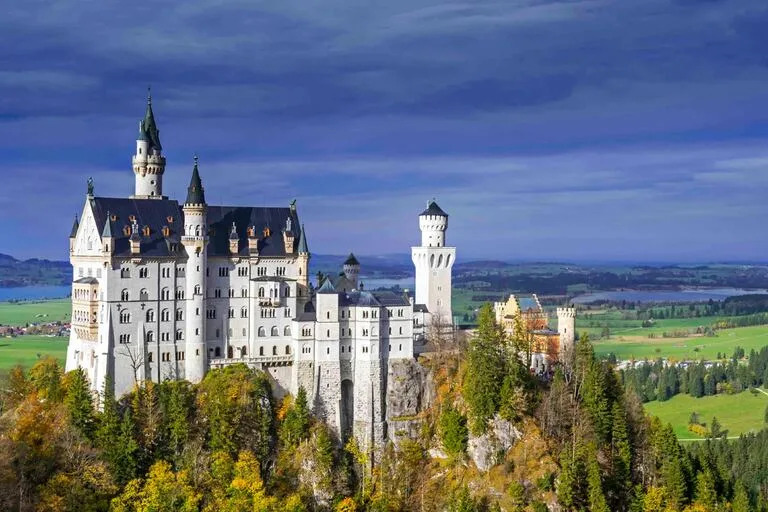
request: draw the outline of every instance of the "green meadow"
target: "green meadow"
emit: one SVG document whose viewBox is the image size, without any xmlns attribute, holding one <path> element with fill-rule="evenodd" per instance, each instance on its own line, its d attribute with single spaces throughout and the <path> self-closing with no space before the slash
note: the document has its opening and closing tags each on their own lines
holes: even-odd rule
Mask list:
<svg viewBox="0 0 768 512">
<path fill-rule="evenodd" d="M 56 321 L 63 321 L 68 320 L 71 313 L 71 303 L 69 299 L 59 299 L 57 300 L 13 302 L 0 302 L 0 325 L 24 326 L 28 323 L 42 323 Z"/>
<path fill-rule="evenodd" d="M 765 411 L 768 404 L 768 395 L 758 391 L 755 395 L 747 390 L 735 395 L 721 394 L 696 398 L 686 394 L 679 394 L 664 402 L 655 401 L 644 404 L 645 409 L 649 414 L 659 417 L 663 423 L 670 423 L 679 439 L 683 440 L 702 439 L 688 430 L 688 424 L 691 414 L 695 411 L 699 416 L 700 420 L 709 428 L 713 417 L 717 418 L 723 429 L 728 429 L 728 437 L 737 436 L 747 432 L 759 430 L 766 426 L 764 421 Z"/>
<path fill-rule="evenodd" d="M 41 357 L 48 355 L 56 358 L 63 365 L 65 361 L 68 339 L 64 337 L 30 336 L 21 336 L 13 338 L 5 337 L 0 337 L 0 374 L 5 374 L 11 368 L 16 365 L 20 365 L 25 368 L 29 368 Z"/>
<path fill-rule="evenodd" d="M 650 338 L 643 336 L 618 335 L 609 339 L 594 341 L 595 352 L 600 355 L 606 355 L 612 353 L 620 360 L 633 359 L 654 359 L 659 357 L 670 358 L 679 360 L 688 359 L 700 359 L 715 360 L 718 352 L 729 357 L 737 346 L 744 348 L 747 353 L 752 349 L 758 350 L 768 344 L 768 326 L 753 326 L 747 327 L 718 330 L 715 336 L 692 336 L 677 338 Z"/>
</svg>

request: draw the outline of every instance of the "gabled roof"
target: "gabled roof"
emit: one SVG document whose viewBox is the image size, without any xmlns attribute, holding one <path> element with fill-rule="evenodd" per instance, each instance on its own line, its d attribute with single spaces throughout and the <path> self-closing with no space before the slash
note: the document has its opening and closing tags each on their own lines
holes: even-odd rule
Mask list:
<svg viewBox="0 0 768 512">
<path fill-rule="evenodd" d="M 76 280 L 74 283 L 79 284 L 98 284 L 98 280 L 96 278 L 92 277 L 84 277 Z"/>
<path fill-rule="evenodd" d="M 331 282 L 330 278 L 326 278 L 323 283 L 322 285 L 317 291 L 318 294 L 334 294 L 338 293 Z"/>
<path fill-rule="evenodd" d="M 371 292 L 363 291 L 354 291 L 345 295 L 342 302 L 345 305 L 351 305 L 365 307 L 378 307 L 382 305 Z"/>
<path fill-rule="evenodd" d="M 285 256 L 286 252 L 281 230 L 285 224 L 287 218 L 292 217 L 295 224 L 299 221 L 295 213 L 287 207 L 207 206 L 208 235 L 209 239 L 207 252 L 208 256 L 230 256 L 229 246 L 232 226 L 235 222 L 238 241 L 238 254 L 245 257 L 249 255 L 248 238 L 248 231 L 249 227 L 253 228 L 253 232 L 258 241 L 258 251 L 261 256 Z M 301 245 L 300 241 L 294 240 L 294 246 Z M 265 228 L 268 228 L 269 236 L 264 236 Z"/>
<path fill-rule="evenodd" d="M 434 198 L 428 202 L 427 208 L 421 212 L 420 216 L 439 216 L 448 217 L 448 214 L 441 209 L 436 202 Z"/>
</svg>

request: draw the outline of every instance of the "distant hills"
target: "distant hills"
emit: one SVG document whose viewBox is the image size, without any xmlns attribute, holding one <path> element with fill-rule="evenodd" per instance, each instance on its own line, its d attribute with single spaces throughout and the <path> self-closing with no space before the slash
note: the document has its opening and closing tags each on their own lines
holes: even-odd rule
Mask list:
<svg viewBox="0 0 768 512">
<path fill-rule="evenodd" d="M 71 264 L 66 261 L 55 261 L 34 258 L 26 260 L 19 260 L 9 255 L 0 253 L 0 288 L 49 285 L 68 285 L 71 281 Z"/>
<path fill-rule="evenodd" d="M 768 265 L 722 264 L 673 265 L 623 264 L 578 264 L 555 262 L 535 262 L 513 263 L 496 260 L 458 261 L 453 270 L 454 287 L 489 292 L 531 292 L 547 295 L 563 295 L 592 290 L 641 289 L 678 289 L 682 287 L 713 287 L 768 288 Z M 22 261 L 0 252 L 0 288 L 49 285 L 69 285 L 71 277 L 71 267 L 68 261 L 54 261 L 35 258 Z M 361 264 L 361 276 L 367 279 L 400 279 L 412 277 L 414 273 L 410 255 L 394 253 L 374 256 L 356 255 Z M 310 273 L 339 273 L 348 255 L 313 254 L 310 263 Z"/>
</svg>

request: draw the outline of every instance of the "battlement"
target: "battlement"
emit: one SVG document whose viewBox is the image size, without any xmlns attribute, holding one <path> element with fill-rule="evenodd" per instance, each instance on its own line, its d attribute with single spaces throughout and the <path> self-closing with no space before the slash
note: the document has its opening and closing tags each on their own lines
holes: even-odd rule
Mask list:
<svg viewBox="0 0 768 512">
<path fill-rule="evenodd" d="M 576 312 L 575 308 L 571 307 L 559 307 L 561 308 L 557 308 L 556 312 L 558 317 L 569 318 L 575 318 L 576 314 Z"/>
</svg>

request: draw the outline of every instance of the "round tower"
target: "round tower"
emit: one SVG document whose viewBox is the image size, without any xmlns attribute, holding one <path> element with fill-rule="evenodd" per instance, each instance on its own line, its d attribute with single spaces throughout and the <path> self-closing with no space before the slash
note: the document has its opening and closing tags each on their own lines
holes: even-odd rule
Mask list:
<svg viewBox="0 0 768 512">
<path fill-rule="evenodd" d="M 206 278 L 207 259 L 206 248 L 208 243 L 207 228 L 207 206 L 205 201 L 204 192 L 199 174 L 197 156 L 195 156 L 195 162 L 186 200 L 183 206 L 184 220 L 184 236 L 182 236 L 182 243 L 187 254 L 186 273 L 186 297 L 185 348 L 185 378 L 191 382 L 201 382 L 207 369 L 207 356 L 204 314 L 205 308 Z"/>
<path fill-rule="evenodd" d="M 421 247 L 445 247 L 445 235 L 448 225 L 448 215 L 439 207 L 433 198 L 428 204 L 427 208 L 419 215 L 419 225 L 422 236 Z"/>
<path fill-rule="evenodd" d="M 455 258 L 455 247 L 446 247 L 445 233 L 448 226 L 448 214 L 439 207 L 433 198 L 428 204 L 426 209 L 419 214 L 419 225 L 421 232 L 421 245 L 417 247 L 412 247 L 412 258 L 415 268 L 415 303 L 426 307 L 431 322 L 439 320 L 442 325 L 452 325 L 453 320 L 452 315 L 451 289 L 452 283 L 451 271 Z"/>
<path fill-rule="evenodd" d="M 558 329 L 560 341 L 560 351 L 573 347 L 575 336 L 575 320 L 576 312 L 574 307 L 561 307 L 556 309 L 558 321 Z"/>
<path fill-rule="evenodd" d="M 346 279 L 353 283 L 353 287 L 356 289 L 358 286 L 358 282 L 360 270 L 360 264 L 352 252 L 346 260 L 343 265 L 343 272 Z"/>
<path fill-rule="evenodd" d="M 136 151 L 132 158 L 133 168 L 135 176 L 135 189 L 134 198 L 145 198 L 159 199 L 163 198 L 162 189 L 162 182 L 166 161 L 162 154 L 162 148 L 159 137 L 159 131 L 154 118 L 151 100 L 151 95 L 148 94 L 147 107 L 144 118 L 139 124 L 139 132 L 136 142 Z"/>
</svg>

